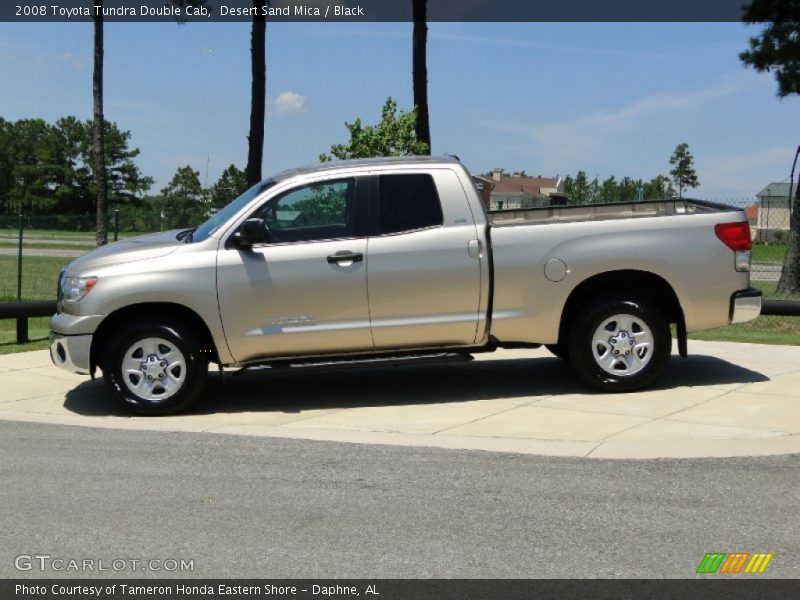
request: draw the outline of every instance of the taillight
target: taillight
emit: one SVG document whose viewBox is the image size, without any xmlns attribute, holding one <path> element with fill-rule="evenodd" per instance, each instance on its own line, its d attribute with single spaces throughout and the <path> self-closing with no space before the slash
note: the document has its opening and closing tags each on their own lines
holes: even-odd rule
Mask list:
<svg viewBox="0 0 800 600">
<path fill-rule="evenodd" d="M 751 237 L 749 224 L 746 220 L 741 222 L 715 224 L 715 234 L 724 244 L 734 251 L 741 251 L 752 250 Z"/>
<path fill-rule="evenodd" d="M 735 271 L 746 272 L 750 270 L 751 252 L 752 245 L 749 224 L 746 220 L 742 222 L 724 223 L 715 225 L 715 233 L 718 238 L 735 253 Z"/>
</svg>

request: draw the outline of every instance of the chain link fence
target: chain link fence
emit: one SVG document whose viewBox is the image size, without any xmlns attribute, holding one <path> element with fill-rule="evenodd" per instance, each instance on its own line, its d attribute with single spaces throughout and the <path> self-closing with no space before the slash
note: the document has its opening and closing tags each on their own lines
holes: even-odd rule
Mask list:
<svg viewBox="0 0 800 600">
<path fill-rule="evenodd" d="M 0 301 L 18 301 L 51 300 L 56 297 L 56 281 L 60 269 L 75 258 L 96 248 L 96 215 L 44 215 L 40 216 L 0 216 Z M 128 214 L 112 211 L 109 217 L 109 242 L 161 230 L 165 226 L 158 213 L 143 212 Z"/>
<path fill-rule="evenodd" d="M 751 271 L 751 285 L 762 290 L 764 300 L 776 300 L 800 302 L 800 294 L 784 294 L 778 292 L 778 286 L 783 267 L 789 235 L 791 211 L 791 203 L 788 197 L 736 198 L 708 198 L 708 200 L 737 207 L 744 210 L 749 222 L 753 241 Z M 744 342 L 800 345 L 800 317 L 763 315 L 753 321 L 694 335 L 704 339 L 718 339 Z"/>
<path fill-rule="evenodd" d="M 787 198 L 764 198 L 759 201 L 751 199 L 710 199 L 710 200 L 743 209 L 749 221 L 753 243 L 751 273 L 752 285 L 763 290 L 765 294 L 774 299 L 800 300 L 800 295 L 796 296 L 778 294 L 777 288 L 781 273 L 789 234 L 791 211 L 791 204 Z"/>
<path fill-rule="evenodd" d="M 96 221 L 94 215 L 49 215 L 45 216 L 0 216 L 0 302 L 51 300 L 55 298 L 57 277 L 61 268 L 75 258 L 95 248 Z M 714 199 L 710 200 L 744 209 L 748 218 L 753 238 L 751 284 L 763 291 L 765 299 L 800 301 L 800 295 L 780 295 L 777 289 L 786 250 L 790 221 L 790 207 L 787 200 L 775 199 L 759 202 L 752 199 Z M 732 339 L 745 341 L 800 344 L 800 318 L 763 316 L 755 321 L 717 330 L 713 339 L 725 339 L 725 331 L 729 331 Z M 109 242 L 177 227 L 156 211 L 111 211 L 109 218 Z"/>
</svg>

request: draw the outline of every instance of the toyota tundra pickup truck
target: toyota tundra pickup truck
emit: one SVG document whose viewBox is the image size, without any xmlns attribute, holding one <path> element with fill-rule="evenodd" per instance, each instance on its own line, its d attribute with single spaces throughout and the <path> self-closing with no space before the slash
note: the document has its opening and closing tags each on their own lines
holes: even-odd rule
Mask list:
<svg viewBox="0 0 800 600">
<path fill-rule="evenodd" d="M 280 173 L 254 186 L 196 228 L 151 234 L 101 247 L 69 263 L 59 275 L 57 311 L 51 321 L 51 357 L 56 366 L 93 376 L 99 366 L 110 393 L 139 414 L 167 414 L 187 408 L 203 391 L 210 363 L 229 368 L 388 363 L 471 355 L 503 348 L 547 347 L 591 387 L 608 392 L 634 391 L 653 383 L 671 358 L 673 324 L 680 355 L 687 355 L 686 333 L 756 319 L 761 307 L 760 292 L 749 287 L 751 237 L 743 211 L 720 205 L 683 199 L 539 208 L 487 213 L 466 168 L 455 158 L 406 157 L 335 162 Z"/>
</svg>

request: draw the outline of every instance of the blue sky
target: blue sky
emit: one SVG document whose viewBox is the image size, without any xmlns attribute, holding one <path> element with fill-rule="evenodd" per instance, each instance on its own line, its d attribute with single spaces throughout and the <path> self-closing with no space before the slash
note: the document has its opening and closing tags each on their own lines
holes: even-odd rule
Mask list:
<svg viewBox="0 0 800 600">
<path fill-rule="evenodd" d="M 429 34 L 429 88 L 433 152 L 457 154 L 475 174 L 498 166 L 544 176 L 567 175 L 583 169 L 592 177 L 625 176 L 649 178 L 668 171 L 668 158 L 678 143 L 688 141 L 702 185 L 694 195 L 705 198 L 750 198 L 768 182 L 786 179 L 800 136 L 800 98 L 778 100 L 773 76 L 744 69 L 736 56 L 759 29 L 735 23 L 693 24 L 431 23 Z M 133 133 L 133 144 L 142 150 L 137 164 L 157 181 L 154 191 L 164 186 L 179 165 L 191 164 L 205 178 L 212 184 L 228 164 L 245 165 L 249 110 L 249 25 L 245 23 L 106 23 L 106 117 Z M 359 117 L 375 122 L 384 99 L 391 94 L 405 109 L 412 105 L 411 68 L 411 25 L 407 23 L 271 23 L 268 28 L 268 98 L 264 174 L 313 162 L 333 144 L 346 141 L 344 122 Z M 0 116 L 9 119 L 40 117 L 50 120 L 70 114 L 87 119 L 91 114 L 92 27 L 86 23 L 1 24 L 0 34 Z"/>
</svg>

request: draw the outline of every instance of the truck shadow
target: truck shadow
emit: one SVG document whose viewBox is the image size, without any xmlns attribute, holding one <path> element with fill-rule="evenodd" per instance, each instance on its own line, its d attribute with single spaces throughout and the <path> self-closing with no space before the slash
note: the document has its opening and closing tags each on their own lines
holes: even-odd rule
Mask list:
<svg viewBox="0 0 800 600">
<path fill-rule="evenodd" d="M 555 358 L 527 358 L 523 359 L 483 360 L 468 363 L 329 370 L 310 370 L 245 372 L 239 375 L 227 372 L 224 384 L 214 369 L 210 372 L 207 388 L 202 398 L 183 415 L 198 415 L 271 411 L 297 413 L 307 410 L 377 406 L 455 403 L 479 400 L 530 397 L 533 402 L 537 397 L 594 393 L 580 382 L 567 363 Z M 712 356 L 695 355 L 683 360 L 674 355 L 664 375 L 651 390 L 668 390 L 686 386 L 702 387 L 768 381 L 765 375 Z M 88 416 L 129 416 L 128 412 L 108 396 L 104 386 L 96 382 L 86 382 L 67 392 L 64 407 L 75 413 Z M 636 402 L 637 393 L 627 394 L 631 402 Z"/>
</svg>

